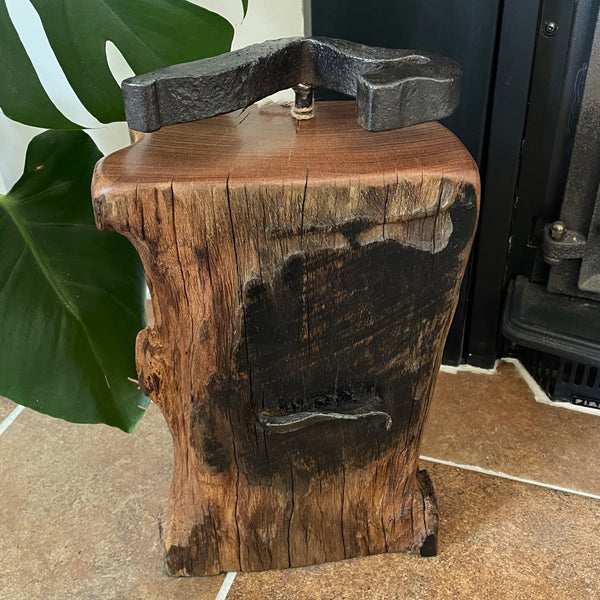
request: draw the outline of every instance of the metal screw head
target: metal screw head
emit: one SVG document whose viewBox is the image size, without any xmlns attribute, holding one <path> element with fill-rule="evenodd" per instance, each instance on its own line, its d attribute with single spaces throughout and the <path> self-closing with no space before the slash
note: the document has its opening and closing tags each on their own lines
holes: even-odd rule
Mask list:
<svg viewBox="0 0 600 600">
<path fill-rule="evenodd" d="M 555 35 L 558 30 L 558 26 L 555 22 L 551 21 L 545 23 L 544 28 L 544 34 L 547 36 L 551 36 Z"/>
<path fill-rule="evenodd" d="M 550 234 L 553 240 L 559 240 L 563 238 L 564 234 L 565 234 L 566 228 L 565 224 L 561 221 L 556 221 L 550 225 Z"/>
</svg>

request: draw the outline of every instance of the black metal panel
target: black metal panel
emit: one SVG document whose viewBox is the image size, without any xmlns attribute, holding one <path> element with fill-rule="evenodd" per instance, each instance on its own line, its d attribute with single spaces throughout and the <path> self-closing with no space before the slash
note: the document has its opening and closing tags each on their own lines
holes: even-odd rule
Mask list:
<svg viewBox="0 0 600 600">
<path fill-rule="evenodd" d="M 395 48 L 412 48 L 444 55 L 458 61 L 463 68 L 463 83 L 461 105 L 455 114 L 444 122 L 461 140 L 479 162 L 483 152 L 489 91 L 493 75 L 493 62 L 499 11 L 501 0 L 404 0 L 384 0 L 374 3 L 355 0 L 312 1 L 312 35 L 342 38 L 371 45 Z"/>
<path fill-rule="evenodd" d="M 510 277 L 520 273 L 528 275 L 532 281 L 546 282 L 548 272 L 540 249 L 544 225 L 557 218 L 563 196 L 577 118 L 582 97 L 581 72 L 588 60 L 598 9 L 598 0 L 544 0 L 538 36 L 524 144 L 513 223 L 512 239 L 508 268 Z M 557 28 L 553 35 L 548 35 L 547 27 L 548 23 L 555 23 Z"/>
<path fill-rule="evenodd" d="M 555 243 L 546 233 L 542 246 L 546 260 L 552 265 L 548 283 L 548 291 L 582 297 L 600 302 L 600 197 L 598 193 L 600 182 L 600 82 L 600 20 L 597 20 L 591 54 L 588 63 L 584 62 L 578 72 L 575 88 L 583 97 L 576 127 L 567 180 L 560 212 L 560 220 L 564 223 L 566 231 L 558 240 L 558 249 L 573 237 L 581 242 L 581 250 L 575 254 L 580 260 L 561 260 L 560 252 L 557 261 L 548 260 L 551 248 L 546 247 Z"/>
<path fill-rule="evenodd" d="M 589 362 L 600 365 L 600 304 L 577 298 L 572 298 L 548 292 L 543 285 L 530 282 L 523 276 L 517 276 L 509 286 L 507 308 L 503 316 L 502 329 L 507 338 L 519 345 L 544 352 L 548 352 L 576 362 Z"/>
<path fill-rule="evenodd" d="M 313 1 L 311 5 L 311 34 L 342 38 L 367 44 L 396 48 L 413 48 L 445 55 L 458 61 L 463 68 L 463 83 L 461 105 L 453 116 L 443 121 L 461 140 L 480 164 L 484 153 L 490 92 L 494 74 L 494 62 L 501 0 L 402 0 L 381 0 L 376 3 L 366 3 L 361 0 L 328 0 L 327 2 Z M 463 357 L 463 345 L 469 283 L 468 279 L 463 285 L 456 317 L 449 334 L 444 354 L 444 363 L 459 364 Z"/>
<path fill-rule="evenodd" d="M 586 406 L 600 407 L 600 306 L 588 275 L 597 277 L 598 251 L 590 241 L 588 232 L 595 233 L 592 211 L 600 212 L 596 195 L 600 173 L 598 165 L 598 41 L 594 36 L 598 21 L 599 0 L 544 0 L 537 46 L 512 232 L 512 241 L 508 264 L 508 276 L 512 278 L 504 311 L 503 332 L 507 339 L 518 345 L 516 351 L 526 367 L 552 399 L 572 402 Z M 591 266 L 591 272 L 578 272 L 581 263 Z M 549 279 L 544 259 L 553 266 Z M 561 222 L 552 223 L 560 215 Z"/>
<path fill-rule="evenodd" d="M 470 316 L 466 344 L 468 362 L 480 367 L 492 367 L 496 359 L 500 336 L 499 327 L 505 281 L 505 268 L 508 252 L 513 205 L 521 155 L 521 142 L 524 131 L 540 5 L 540 1 L 505 0 L 502 17 L 495 84 L 492 107 L 487 155 L 482 175 L 483 184 L 480 223 L 475 246 L 470 305 Z"/>
</svg>

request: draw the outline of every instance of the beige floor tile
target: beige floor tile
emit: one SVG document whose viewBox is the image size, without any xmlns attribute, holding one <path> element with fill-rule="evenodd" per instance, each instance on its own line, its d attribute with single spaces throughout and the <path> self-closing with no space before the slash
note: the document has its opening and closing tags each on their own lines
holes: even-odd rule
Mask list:
<svg viewBox="0 0 600 600">
<path fill-rule="evenodd" d="M 504 363 L 499 365 L 497 374 L 485 375 L 462 372 L 455 374 L 440 373 L 424 434 L 422 455 L 480 467 L 524 478 L 600 495 L 600 473 L 595 456 L 600 443 L 600 416 L 581 413 L 536 402 L 531 391 L 512 365 Z"/>
<path fill-rule="evenodd" d="M 172 465 L 170 436 L 157 408 L 152 404 L 134 435 L 128 435 L 105 426 L 73 425 L 25 410 L 0 438 L 0 535 L 2 552 L 0 560 L 0 600 L 214 600 L 224 577 L 185 579 L 169 578 L 164 574 L 157 522 L 160 507 L 167 497 Z"/>
<path fill-rule="evenodd" d="M 17 405 L 13 402 L 4 397 L 0 396 L 0 423 L 15 409 Z"/>
<path fill-rule="evenodd" d="M 600 566 L 596 557 L 600 528 L 600 502 L 595 500 L 439 465 L 423 463 L 430 473 L 437 493 L 441 519 L 438 557 L 426 559 L 408 555 L 382 555 L 305 568 L 274 572 L 238 574 L 227 600 L 445 600 L 454 599 L 477 600 L 570 600 L 574 598 L 592 600 L 600 597 Z"/>
</svg>

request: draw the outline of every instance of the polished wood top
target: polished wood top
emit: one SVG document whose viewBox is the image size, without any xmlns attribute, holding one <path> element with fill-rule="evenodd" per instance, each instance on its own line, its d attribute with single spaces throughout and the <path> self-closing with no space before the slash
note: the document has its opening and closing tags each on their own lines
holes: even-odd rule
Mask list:
<svg viewBox="0 0 600 600">
<path fill-rule="evenodd" d="M 255 182 L 269 183 L 286 181 L 290 183 L 306 181 L 307 174 L 312 183 L 355 180 L 365 183 L 389 182 L 400 173 L 403 180 L 417 180 L 425 174 L 448 179 L 458 179 L 479 188 L 477 168 L 471 156 L 458 139 L 438 122 L 425 123 L 407 128 L 380 132 L 367 132 L 355 122 L 355 102 L 349 101 L 317 102 L 315 118 L 307 121 L 297 121 L 291 117 L 288 108 L 275 105 L 264 107 L 251 106 L 247 109 L 197 122 L 166 127 L 154 133 L 143 135 L 136 143 L 105 158 L 97 165 L 93 195 L 99 195 L 117 187 L 120 193 L 137 184 L 159 185 L 173 181 L 218 182 L 228 179 L 230 188 Z"/>
</svg>

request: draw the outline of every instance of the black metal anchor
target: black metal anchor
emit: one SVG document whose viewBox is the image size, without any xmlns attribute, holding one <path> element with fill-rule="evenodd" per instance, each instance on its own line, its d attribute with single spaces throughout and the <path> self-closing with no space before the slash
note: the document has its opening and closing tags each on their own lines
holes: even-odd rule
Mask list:
<svg viewBox="0 0 600 600">
<path fill-rule="evenodd" d="M 399 128 L 443 118 L 452 114 L 458 105 L 460 97 L 461 69 L 455 61 L 438 55 L 414 51 L 373 47 L 337 39 L 296 37 L 269 41 L 211 58 L 170 66 L 127 79 L 123 83 L 126 118 L 131 129 L 149 133 L 167 125 L 199 120 L 245 107 L 279 90 L 294 87 L 296 91 L 296 105 L 292 112 L 296 118 L 310 118 L 312 109 L 312 90 L 317 86 L 337 91 L 357 98 L 357 121 L 365 130 L 376 131 Z"/>
</svg>

